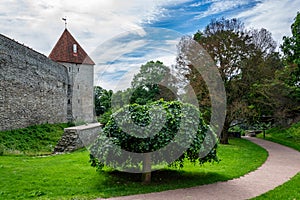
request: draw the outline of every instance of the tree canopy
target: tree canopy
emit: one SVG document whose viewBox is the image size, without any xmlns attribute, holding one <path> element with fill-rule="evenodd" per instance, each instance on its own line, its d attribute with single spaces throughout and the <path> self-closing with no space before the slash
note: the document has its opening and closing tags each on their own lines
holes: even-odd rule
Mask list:
<svg viewBox="0 0 300 200">
<path fill-rule="evenodd" d="M 237 120 L 244 121 L 258 114 L 259 107 L 253 100 L 251 103 L 251 96 L 253 91 L 251 87 L 254 83 L 259 83 L 274 76 L 276 70 L 281 66 L 279 56 L 275 51 L 276 45 L 269 32 L 265 29 L 257 30 L 256 29 L 248 30 L 244 29 L 243 23 L 237 19 L 222 19 L 218 20 L 212 20 L 206 27 L 203 32 L 199 31 L 194 35 L 193 39 L 199 43 L 208 53 L 214 61 L 223 80 L 226 92 L 227 108 L 227 112 L 223 130 L 221 136 L 221 143 L 228 143 L 228 131 L 232 123 Z M 193 88 L 199 99 L 199 105 L 209 110 L 210 107 L 209 94 L 202 77 L 191 65 L 179 65 L 179 67 L 188 67 L 190 71 L 187 76 Z M 184 63 L 180 57 L 178 63 Z"/>
<path fill-rule="evenodd" d="M 131 87 L 123 91 L 118 91 L 113 95 L 112 99 L 112 103 L 113 103 L 112 107 L 116 110 L 126 105 L 136 103 L 142 105 L 161 99 L 163 99 L 167 101 L 176 100 L 177 96 L 176 97 L 177 92 L 176 88 L 172 84 L 172 76 L 169 67 L 165 66 L 161 61 L 150 61 L 145 64 L 141 65 L 140 69 L 138 73 L 134 75 L 133 79 L 131 82 Z"/>
<path fill-rule="evenodd" d="M 95 110 L 96 116 L 98 116 L 105 113 L 106 112 L 111 108 L 111 97 L 113 93 L 113 91 L 111 90 L 106 90 L 99 86 L 95 86 L 94 89 L 94 98 Z"/>
<path fill-rule="evenodd" d="M 300 12 L 298 12 L 292 25 L 291 26 L 292 37 L 284 36 L 283 39 L 283 43 L 281 46 L 281 48 L 288 63 L 293 63 L 299 66 L 300 66 Z"/>
</svg>

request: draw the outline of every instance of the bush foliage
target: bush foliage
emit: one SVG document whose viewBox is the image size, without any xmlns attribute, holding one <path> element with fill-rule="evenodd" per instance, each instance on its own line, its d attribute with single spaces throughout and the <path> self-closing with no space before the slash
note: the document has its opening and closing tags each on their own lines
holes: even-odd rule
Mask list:
<svg viewBox="0 0 300 200">
<path fill-rule="evenodd" d="M 174 153 L 179 149 L 184 150 L 179 156 L 171 165 L 178 167 L 183 167 L 183 162 L 186 158 L 194 163 L 198 162 L 201 164 L 205 162 L 217 161 L 216 151 L 217 145 L 217 137 L 211 130 L 209 126 L 205 124 L 201 114 L 195 106 L 177 101 L 170 101 L 168 102 L 161 100 L 144 105 L 132 104 L 124 107 L 113 114 L 95 143 L 90 149 L 92 166 L 101 168 L 105 165 L 124 168 L 140 166 L 142 161 L 138 158 L 130 155 L 124 156 L 123 151 L 138 153 L 142 153 L 155 152 L 156 154 L 152 154 L 151 159 L 152 164 L 170 163 L 167 157 L 172 157 Z M 160 153 L 156 153 L 165 148 L 167 151 Z M 152 126 L 147 130 L 147 126 Z"/>
</svg>

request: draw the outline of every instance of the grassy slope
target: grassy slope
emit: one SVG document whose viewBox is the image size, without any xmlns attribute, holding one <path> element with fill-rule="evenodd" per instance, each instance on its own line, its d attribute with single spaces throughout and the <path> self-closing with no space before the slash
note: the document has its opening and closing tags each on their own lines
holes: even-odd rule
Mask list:
<svg viewBox="0 0 300 200">
<path fill-rule="evenodd" d="M 21 129 L 8 131 L 0 131 L 0 148 L 4 150 L 4 154 L 22 154 L 33 155 L 50 154 L 53 150 L 58 141 L 61 137 L 63 133 L 63 129 L 69 126 L 69 124 L 57 124 L 53 125 L 48 124 L 36 125 Z"/>
<path fill-rule="evenodd" d="M 231 179 L 247 173 L 255 169 L 263 163 L 267 156 L 267 152 L 259 146 L 245 140 L 239 139 L 234 139 L 230 141 L 231 145 L 219 145 L 218 154 L 222 161 L 220 163 L 206 164 L 201 167 L 187 163 L 182 170 L 167 169 L 153 173 L 153 182 L 149 185 L 145 186 L 140 183 L 140 174 L 129 174 L 116 172 L 108 169 L 103 173 L 96 172 L 88 163 L 89 158 L 87 151 L 79 151 L 71 154 L 43 157 L 13 156 L 0 156 L 0 199 L 29 199 L 35 197 L 42 199 L 90 199 L 98 197 L 107 197 L 159 191 L 178 188 L 193 186 Z"/>
<path fill-rule="evenodd" d="M 300 151 L 300 122 L 295 124 L 294 124 L 289 128 L 287 129 L 273 128 L 267 131 L 266 132 L 266 139 L 271 141 L 276 142 L 283 145 L 288 146 L 297 150 Z M 264 136 L 261 134 L 258 136 L 261 138 Z"/>
<path fill-rule="evenodd" d="M 284 129 L 274 128 L 268 131 L 266 135 L 266 139 L 272 141 L 288 146 L 297 150 L 300 151 L 300 122 L 299 122 L 287 129 Z M 254 198 L 254 199 L 258 200 L 265 199 L 278 199 L 292 200 L 296 200 L 300 199 L 300 173 L 299 173 L 289 181 L 286 183 L 278 187 L 273 190 L 266 193 L 258 197 Z M 261 134 L 259 137 L 263 137 Z"/>
</svg>

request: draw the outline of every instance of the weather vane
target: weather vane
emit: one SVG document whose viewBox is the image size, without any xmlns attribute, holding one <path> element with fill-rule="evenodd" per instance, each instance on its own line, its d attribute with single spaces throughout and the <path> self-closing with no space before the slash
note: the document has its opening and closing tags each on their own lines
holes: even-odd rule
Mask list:
<svg viewBox="0 0 300 200">
<path fill-rule="evenodd" d="M 67 27 L 67 18 L 65 17 L 61 19 L 64 21 L 65 21 L 65 30 Z"/>
</svg>

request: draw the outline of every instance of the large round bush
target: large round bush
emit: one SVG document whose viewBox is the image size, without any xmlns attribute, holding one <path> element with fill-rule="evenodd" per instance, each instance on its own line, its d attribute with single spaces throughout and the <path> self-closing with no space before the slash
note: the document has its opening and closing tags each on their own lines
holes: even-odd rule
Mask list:
<svg viewBox="0 0 300 200">
<path fill-rule="evenodd" d="M 138 154 L 147 155 L 151 152 L 151 165 L 166 164 L 182 167 L 186 158 L 192 162 L 201 164 L 203 163 L 217 160 L 216 150 L 217 146 L 217 138 L 209 126 L 205 124 L 200 112 L 195 106 L 177 101 L 167 101 L 160 100 L 149 104 L 143 105 L 134 104 L 125 106 L 113 114 L 97 140 L 90 149 L 92 165 L 100 168 L 106 165 L 123 170 L 124 169 L 140 169 L 144 162 Z"/>
</svg>

